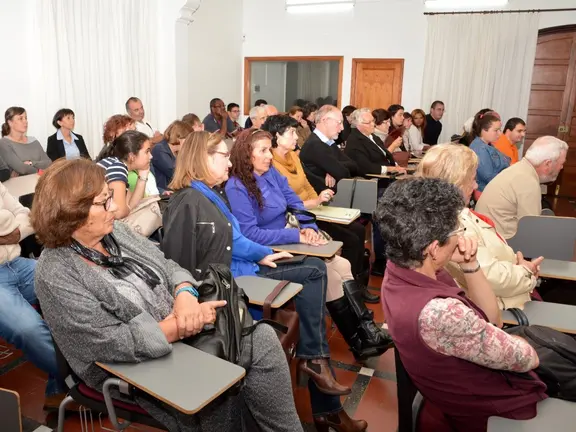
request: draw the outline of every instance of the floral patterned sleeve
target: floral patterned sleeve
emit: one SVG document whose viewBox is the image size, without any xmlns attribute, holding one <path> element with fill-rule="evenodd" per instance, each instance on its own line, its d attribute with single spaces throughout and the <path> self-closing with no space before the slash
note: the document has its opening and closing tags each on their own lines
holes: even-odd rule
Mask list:
<svg viewBox="0 0 576 432">
<path fill-rule="evenodd" d="M 526 372 L 538 366 L 538 357 L 536 351 L 524 340 L 510 335 L 479 317 L 474 311 L 460 301 L 454 298 L 434 298 L 422 310 L 419 317 L 420 334 L 426 344 L 433 350 L 439 353 L 459 358 L 493 369 L 520 372 Z"/>
</svg>

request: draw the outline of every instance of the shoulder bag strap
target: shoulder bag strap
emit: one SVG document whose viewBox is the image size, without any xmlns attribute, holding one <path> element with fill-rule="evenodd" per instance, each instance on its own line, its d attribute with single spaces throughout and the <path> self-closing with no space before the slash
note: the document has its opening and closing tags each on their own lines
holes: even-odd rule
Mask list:
<svg viewBox="0 0 576 432">
<path fill-rule="evenodd" d="M 316 215 L 313 213 L 306 210 L 299 209 L 291 207 L 287 207 L 287 212 L 288 212 L 295 216 L 303 216 L 307 218 L 303 220 L 299 219 L 298 219 L 300 223 L 307 223 L 307 224 L 316 222 Z"/>
<path fill-rule="evenodd" d="M 350 201 L 349 208 L 353 208 L 354 199 L 356 186 L 357 184 L 357 178 L 353 178 L 353 184 L 352 182 Z"/>
<path fill-rule="evenodd" d="M 526 326 L 530 325 L 529 322 L 528 318 L 524 312 L 524 311 L 518 308 L 511 308 L 506 310 L 510 311 L 513 315 L 514 317 L 517 321 L 519 325 Z"/>
<path fill-rule="evenodd" d="M 265 299 L 263 305 L 263 319 L 271 319 L 271 304 L 281 292 L 285 286 L 287 286 L 291 281 L 280 281 L 269 295 Z"/>
</svg>

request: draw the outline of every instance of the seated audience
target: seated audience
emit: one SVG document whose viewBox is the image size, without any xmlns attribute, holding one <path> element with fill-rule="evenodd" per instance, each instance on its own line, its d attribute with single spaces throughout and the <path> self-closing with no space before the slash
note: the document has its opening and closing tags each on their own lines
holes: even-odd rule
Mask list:
<svg viewBox="0 0 576 432">
<path fill-rule="evenodd" d="M 311 134 L 310 127 L 309 129 L 307 122 L 303 118 L 303 111 L 301 107 L 297 106 L 293 106 L 287 114 L 297 122 L 296 131 L 298 137 L 297 144 L 297 152 L 301 149 L 305 142 Z"/>
<path fill-rule="evenodd" d="M 541 191 L 540 184 L 554 182 L 563 168 L 566 159 L 568 148 L 567 143 L 551 136 L 545 136 L 539 138 L 532 143 L 522 160 L 497 175 L 488 185 L 483 192 L 476 206 L 476 211 L 487 216 L 495 223 L 496 231 L 506 239 L 513 237 L 517 230 L 519 220 L 525 216 L 539 216 L 542 210 Z"/>
<path fill-rule="evenodd" d="M 228 115 L 232 122 L 233 123 L 234 131 L 240 132 L 240 131 L 244 129 L 242 128 L 238 121 L 240 116 L 240 107 L 238 104 L 234 103 L 230 103 L 227 105 L 227 109 Z"/>
<path fill-rule="evenodd" d="M 150 242 L 134 233 L 124 224 L 115 222 L 117 207 L 103 172 L 97 165 L 85 160 L 67 161 L 57 161 L 39 181 L 33 209 L 32 221 L 38 236 L 45 248 L 36 268 L 37 291 L 45 318 L 59 347 L 75 374 L 89 386 L 101 392 L 104 380 L 110 376 L 94 363 L 136 363 L 170 354 L 172 343 L 197 334 L 207 324 L 215 323 L 217 309 L 226 303 L 217 301 L 200 303 L 193 287 L 199 286 L 193 276 L 174 262 L 165 258 L 161 251 Z M 263 431 L 302 431 L 294 404 L 286 360 L 274 331 L 266 325 L 259 325 L 250 336 L 244 337 L 242 355 L 238 364 L 248 370 L 240 396 Z M 188 431 L 212 430 L 235 431 L 242 429 L 237 397 L 220 398 L 194 415 L 186 415 L 144 393 L 137 393 L 134 401 L 169 430 Z"/>
<path fill-rule="evenodd" d="M 204 129 L 209 132 L 218 132 L 224 137 L 231 136 L 235 130 L 233 121 L 229 118 L 223 101 L 218 98 L 210 100 L 210 113 L 203 119 Z"/>
<path fill-rule="evenodd" d="M 343 118 L 342 114 L 335 106 L 325 105 L 316 112 L 316 127 L 308 139 L 299 155 L 305 170 L 308 180 L 318 193 L 322 192 L 327 187 L 334 189 L 338 181 L 344 178 L 349 178 L 356 175 L 357 169 L 356 163 L 343 153 L 335 144 L 335 140 L 342 129 Z"/>
<path fill-rule="evenodd" d="M 375 119 L 369 108 L 362 108 L 353 112 L 351 116 L 352 130 L 344 152 L 356 163 L 358 175 L 368 178 L 368 174 L 406 173 L 406 169 L 398 166 L 391 152 L 385 148 L 384 144 L 375 133 Z M 374 224 L 372 233 L 373 241 L 373 248 L 375 259 L 371 270 L 373 275 L 383 276 L 386 264 L 385 245 L 377 228 Z M 378 179 L 378 198 L 382 196 L 384 190 L 391 181 L 387 179 Z M 384 110 L 376 110 L 381 119 L 386 116 L 388 112 Z M 387 130 L 386 120 L 380 124 L 385 125 L 381 130 Z"/>
<path fill-rule="evenodd" d="M 116 219 L 122 219 L 129 215 L 132 209 L 136 207 L 145 195 L 149 195 L 152 187 L 148 183 L 148 176 L 150 175 L 151 147 L 150 139 L 143 133 L 129 130 L 125 132 L 112 142 L 99 157 L 98 165 L 105 169 L 105 180 L 113 195 L 116 208 L 113 214 Z M 137 171 L 137 181 L 135 187 L 132 191 L 128 189 L 128 175 L 130 171 Z"/>
<path fill-rule="evenodd" d="M 405 114 L 403 106 L 397 104 L 393 104 L 387 110 L 390 116 L 391 123 L 389 129 L 388 136 L 384 143 L 387 148 L 392 152 L 403 151 L 405 152 L 410 150 L 407 146 L 410 144 L 404 138 L 406 131 L 404 127 L 404 114 Z M 391 151 L 389 148 L 393 143 L 397 142 L 398 138 L 401 138 L 400 145 Z"/>
<path fill-rule="evenodd" d="M 336 141 L 336 145 L 344 147 L 349 136 L 351 132 L 351 126 L 350 117 L 352 113 L 356 110 L 356 107 L 349 105 L 342 109 L 343 121 L 343 129 L 340 133 L 338 138 Z"/>
<path fill-rule="evenodd" d="M 300 320 L 300 340 L 296 349 L 296 355 L 299 359 L 298 370 L 311 378 L 308 383 L 315 422 L 319 430 L 324 430 L 333 425 L 336 431 L 364 431 L 367 426 L 365 422 L 351 420 L 343 410 L 338 395 L 350 393 L 350 389 L 337 384 L 329 365 L 329 350 L 325 335 L 324 306 L 326 291 L 326 265 L 318 258 L 306 258 L 303 264 L 288 264 L 278 267 L 274 261 L 291 255 L 284 253 L 274 253 L 270 248 L 249 240 L 242 232 L 238 221 L 229 209 L 225 196 L 215 189 L 227 179 L 230 166 L 230 154 L 220 135 L 198 132 L 190 135 L 183 144 L 177 163 L 173 181 L 170 186 L 175 192 L 164 214 L 165 230 L 162 247 L 167 257 L 173 259 L 200 279 L 211 263 L 222 263 L 230 266 L 234 276 L 257 275 L 280 280 L 289 280 L 303 284 L 304 288 L 294 299 Z M 242 141 L 252 130 L 244 130 L 238 138 L 238 142 Z M 291 390 L 277 389 L 276 391 L 291 394 Z"/>
<path fill-rule="evenodd" d="M 101 156 L 107 151 L 107 149 L 114 140 L 123 133 L 128 130 L 136 130 L 136 125 L 133 119 L 126 115 L 117 114 L 110 117 L 105 123 L 103 127 L 103 139 L 104 145 L 100 153 L 96 158 L 96 162 L 104 157 Z"/>
<path fill-rule="evenodd" d="M 254 107 L 264 106 L 267 105 L 267 101 L 263 99 L 259 99 L 254 103 Z M 252 118 L 250 117 L 249 116 L 246 120 L 244 128 L 247 129 L 252 128 L 253 126 Z"/>
<path fill-rule="evenodd" d="M 149 123 L 144 120 L 145 115 L 145 111 L 142 103 L 140 99 L 136 97 L 130 97 L 126 102 L 125 107 L 127 113 L 134 122 L 136 130 L 143 133 L 149 137 L 153 146 L 159 142 L 163 139 L 163 135 L 157 130 L 152 127 Z"/>
<path fill-rule="evenodd" d="M 430 109 L 430 113 L 426 117 L 426 127 L 424 130 L 423 140 L 424 144 L 432 145 L 436 145 L 441 134 L 442 130 L 442 124 L 440 121 L 444 115 L 445 107 L 442 101 L 437 100 L 433 102 Z"/>
<path fill-rule="evenodd" d="M 249 115 L 249 119 L 251 120 L 252 128 L 259 129 L 265 121 L 267 117 L 266 106 L 255 106 L 250 110 Z"/>
<path fill-rule="evenodd" d="M 307 179 L 298 155 L 294 152 L 296 141 L 296 121 L 285 115 L 269 117 L 262 128 L 272 135 L 271 141 L 273 160 L 273 164 L 277 171 L 285 177 L 291 189 L 303 203 L 304 208 L 308 209 L 317 207 L 323 203 L 330 201 L 334 194 L 331 189 L 326 189 L 318 195 Z M 363 294 L 365 301 L 376 303 L 380 299 L 367 290 L 369 275 L 369 262 L 365 264 L 364 255 L 365 228 L 357 221 L 347 225 L 318 221 L 316 223 L 319 228 L 326 232 L 335 240 L 343 242 L 341 256 L 350 262 L 354 277 Z"/>
<path fill-rule="evenodd" d="M 36 264 L 36 260 L 19 257 L 21 250 L 19 242 L 34 233 L 29 218 L 30 210 L 22 206 L 8 191 L 0 182 L 0 248 L 1 252 L 0 265 L 0 337 L 23 352 L 26 358 L 37 367 L 49 375 L 47 384 L 45 406 L 50 409 L 57 409 L 64 396 L 60 394 L 63 390 L 57 382 L 58 370 L 55 351 L 50 330 L 38 312 L 33 306 L 39 306 L 35 291 L 34 279 Z"/>
<path fill-rule="evenodd" d="M 421 153 L 424 148 L 423 137 L 423 133 L 426 127 L 426 116 L 423 110 L 419 109 L 416 109 L 411 112 L 412 118 L 412 123 L 408 129 L 410 144 L 412 152 Z"/>
<path fill-rule="evenodd" d="M 184 141 L 189 134 L 194 131 L 193 127 L 188 123 L 177 120 L 170 124 L 164 133 L 164 140 L 154 147 L 151 152 L 152 156 L 152 165 L 154 168 L 154 172 L 156 179 L 156 183 L 159 189 L 164 191 L 168 189 L 168 185 L 172 180 L 176 161 L 176 157 Z"/>
<path fill-rule="evenodd" d="M 182 121 L 188 124 L 192 127 L 194 131 L 204 131 L 204 125 L 197 115 L 192 113 L 188 113 L 182 117 Z"/>
<path fill-rule="evenodd" d="M 486 186 L 493 178 L 510 165 L 510 159 L 493 147 L 491 143 L 496 142 L 500 136 L 501 132 L 501 123 L 500 119 L 491 113 L 477 115 L 474 122 L 473 135 L 474 139 L 469 147 L 478 155 L 479 161 L 477 173 L 478 190 L 482 192 Z"/>
<path fill-rule="evenodd" d="M 0 138 L 0 158 L 6 165 L 10 171 L 12 177 L 22 175 L 34 174 L 48 167 L 52 162 L 43 149 L 41 145 L 36 138 L 27 136 L 28 122 L 27 115 L 25 109 L 21 107 L 9 107 L 5 113 L 5 123 L 2 124 L 1 131 L 2 138 Z"/>
<path fill-rule="evenodd" d="M 76 159 L 81 157 L 91 159 L 82 136 L 72 132 L 75 126 L 75 113 L 70 109 L 65 108 L 57 111 L 53 119 L 52 124 L 58 131 L 49 137 L 47 143 L 47 155 L 53 161 L 64 157 L 67 159 Z"/>
<path fill-rule="evenodd" d="M 427 152 L 418 167 L 417 175 L 432 178 L 439 178 L 453 184 L 459 188 L 463 196 L 465 205 L 459 216 L 460 223 L 466 229 L 463 236 L 477 239 L 478 243 L 477 259 L 497 298 L 499 309 L 518 308 L 523 308 L 524 304 L 531 299 L 531 294 L 536 286 L 539 266 L 543 260 L 543 256 L 530 261 L 525 260 L 520 252 L 516 253 L 503 239 L 496 230 L 493 222 L 488 218 L 468 208 L 469 201 L 473 192 L 477 187 L 475 178 L 478 161 L 476 154 L 468 148 L 462 145 L 443 144 L 435 146 Z M 460 286 L 467 290 L 467 281 L 465 275 L 457 264 L 449 263 L 447 270 L 456 280 Z"/>
<path fill-rule="evenodd" d="M 524 340 L 501 331 L 502 321 L 496 298 L 477 261 L 477 241 L 463 235 L 465 230 L 458 220 L 464 206 L 462 193 L 457 187 L 442 180 L 429 178 L 414 178 L 395 182 L 387 189 L 379 203 L 376 214 L 383 235 L 387 243 L 388 264 L 382 287 L 383 308 L 389 329 L 406 371 L 423 397 L 443 413 L 442 420 L 449 423 L 452 431 L 486 432 L 488 416 L 498 416 L 516 419 L 527 419 L 536 416 L 536 403 L 546 398 L 545 385 L 533 371 L 539 364 L 537 352 Z M 466 279 L 468 289 L 466 295 L 443 268 L 450 261 L 459 265 Z"/>
<path fill-rule="evenodd" d="M 313 103 L 306 103 L 303 107 L 303 117 L 304 119 L 307 123 L 311 132 L 313 132 L 316 126 L 316 115 L 319 108 L 319 106 Z"/>
<path fill-rule="evenodd" d="M 518 147 L 524 140 L 526 133 L 526 124 L 521 118 L 511 118 L 506 123 L 502 134 L 498 140 L 493 143 L 495 148 L 501 152 L 501 153 L 510 158 L 510 164 L 514 164 L 519 161 L 518 151 Z"/>
<path fill-rule="evenodd" d="M 265 105 L 264 107 L 266 111 L 266 115 L 267 117 L 278 114 L 278 109 L 273 105 Z"/>
<path fill-rule="evenodd" d="M 371 112 L 374 118 L 375 126 L 374 135 L 378 137 L 382 142 L 389 152 L 394 153 L 402 144 L 402 137 L 398 137 L 393 140 L 389 145 L 386 145 L 391 123 L 390 114 L 387 110 L 379 108 Z"/>
</svg>

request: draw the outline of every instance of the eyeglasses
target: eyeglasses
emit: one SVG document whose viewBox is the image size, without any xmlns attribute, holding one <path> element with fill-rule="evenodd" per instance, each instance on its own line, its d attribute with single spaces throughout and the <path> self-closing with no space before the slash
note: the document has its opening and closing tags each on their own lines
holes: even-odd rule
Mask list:
<svg viewBox="0 0 576 432">
<path fill-rule="evenodd" d="M 339 125 L 340 125 L 344 122 L 342 120 L 338 120 L 334 118 L 330 117 L 326 117 L 325 120 L 331 120 L 335 122 Z"/>
<path fill-rule="evenodd" d="M 369 121 L 363 121 L 360 123 L 368 125 L 371 124 L 375 124 L 375 121 L 373 120 Z"/>
<path fill-rule="evenodd" d="M 114 194 L 114 190 L 112 189 L 108 192 L 110 192 L 109 196 L 103 201 L 101 202 L 94 202 L 93 205 L 99 206 L 103 206 L 103 207 L 107 212 L 110 209 Z"/>
<path fill-rule="evenodd" d="M 466 228 L 461 225 L 460 224 L 459 228 L 449 233 L 448 236 L 449 237 L 457 235 L 458 236 L 462 234 L 466 231 Z"/>
<path fill-rule="evenodd" d="M 228 152 L 215 151 L 214 153 L 222 155 L 227 159 L 229 159 L 231 155 L 231 154 L 232 153 Z"/>
</svg>

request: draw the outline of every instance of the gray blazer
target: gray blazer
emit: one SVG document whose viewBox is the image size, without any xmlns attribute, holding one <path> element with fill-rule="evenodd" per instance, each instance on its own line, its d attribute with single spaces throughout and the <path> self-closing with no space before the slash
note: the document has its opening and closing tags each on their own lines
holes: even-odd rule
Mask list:
<svg viewBox="0 0 576 432">
<path fill-rule="evenodd" d="M 109 376 L 93 362 L 138 362 L 167 355 L 171 348 L 157 322 L 147 313 L 124 297 L 94 269 L 89 266 L 81 257 L 67 247 L 45 249 L 38 261 L 35 276 L 36 292 L 45 318 L 60 349 L 75 373 L 89 386 L 100 390 L 103 382 Z M 122 249 L 156 271 L 161 277 L 164 286 L 171 290 L 182 282 L 196 283 L 191 274 L 172 261 L 166 259 L 161 251 L 147 239 L 135 233 L 121 222 L 115 222 L 114 235 Z"/>
</svg>

